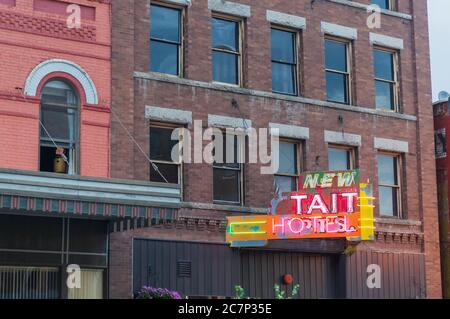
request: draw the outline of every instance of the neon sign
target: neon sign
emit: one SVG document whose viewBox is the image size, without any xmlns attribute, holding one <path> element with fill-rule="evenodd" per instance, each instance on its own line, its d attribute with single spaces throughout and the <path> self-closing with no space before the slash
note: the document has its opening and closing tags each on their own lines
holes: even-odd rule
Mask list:
<svg viewBox="0 0 450 319">
<path fill-rule="evenodd" d="M 374 240 L 373 204 L 372 185 L 360 183 L 360 175 L 358 169 L 353 171 L 304 173 L 299 179 L 299 191 L 283 194 L 271 201 L 268 215 L 257 215 L 234 217 L 228 217 L 228 225 L 226 239 L 233 247 L 251 247 L 264 246 L 270 240 L 321 238 L 345 238 L 356 241 Z"/>
</svg>

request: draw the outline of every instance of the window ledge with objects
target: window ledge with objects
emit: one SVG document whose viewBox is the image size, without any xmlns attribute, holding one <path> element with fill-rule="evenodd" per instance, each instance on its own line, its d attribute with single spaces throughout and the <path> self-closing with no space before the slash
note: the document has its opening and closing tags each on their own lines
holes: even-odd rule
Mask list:
<svg viewBox="0 0 450 319">
<path fill-rule="evenodd" d="M 264 98 L 269 98 L 312 105 L 360 113 L 370 114 L 380 116 L 416 122 L 418 118 L 414 115 L 405 114 L 393 112 L 388 112 L 383 110 L 367 107 L 343 104 L 307 98 L 299 96 L 294 96 L 250 89 L 240 87 L 221 84 L 213 82 L 207 82 L 175 77 L 164 74 L 153 72 L 144 72 L 134 71 L 134 78 L 175 84 L 214 90 L 238 94 L 249 95 Z"/>
<path fill-rule="evenodd" d="M 367 11 L 370 5 L 368 4 L 360 3 L 356 1 L 344 0 L 328 0 L 328 1 L 335 3 L 344 5 L 360 9 Z M 395 17 L 407 20 L 413 20 L 413 19 L 412 15 L 395 11 L 393 10 L 381 9 L 381 13 L 386 15 Z"/>
</svg>

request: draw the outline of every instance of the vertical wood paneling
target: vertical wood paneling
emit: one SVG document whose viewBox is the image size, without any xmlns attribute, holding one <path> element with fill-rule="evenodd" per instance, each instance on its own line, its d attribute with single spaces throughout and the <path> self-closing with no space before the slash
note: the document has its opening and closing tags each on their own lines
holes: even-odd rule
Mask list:
<svg viewBox="0 0 450 319">
<path fill-rule="evenodd" d="M 347 258 L 347 298 L 376 298 L 391 299 L 424 297 L 425 286 L 424 259 L 423 255 L 416 254 L 386 253 L 371 251 L 360 251 Z M 368 277 L 367 268 L 370 264 L 375 264 L 381 266 L 381 289 L 368 289 L 366 282 Z"/>
</svg>

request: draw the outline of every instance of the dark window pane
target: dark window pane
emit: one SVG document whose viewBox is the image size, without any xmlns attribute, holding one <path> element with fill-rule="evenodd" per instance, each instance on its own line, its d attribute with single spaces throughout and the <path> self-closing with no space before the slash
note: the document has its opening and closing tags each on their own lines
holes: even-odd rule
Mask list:
<svg viewBox="0 0 450 319">
<path fill-rule="evenodd" d="M 107 223 L 102 221 L 75 219 L 71 219 L 69 226 L 69 252 L 86 253 L 98 253 L 102 254 L 107 253 L 107 240 L 108 236 L 107 229 Z"/>
<path fill-rule="evenodd" d="M 42 104 L 50 104 L 48 103 L 57 104 L 75 106 L 79 105 L 78 101 L 78 97 L 76 93 L 72 87 L 66 83 L 62 81 L 57 80 L 53 80 L 47 83 L 46 83 L 41 93 Z"/>
<path fill-rule="evenodd" d="M 379 81 L 375 81 L 376 104 L 377 109 L 383 109 L 394 110 L 394 86 L 392 83 Z"/>
<path fill-rule="evenodd" d="M 371 0 L 371 3 L 377 5 L 381 7 L 379 8 L 386 9 L 390 9 L 390 0 Z"/>
<path fill-rule="evenodd" d="M 374 65 L 375 77 L 378 78 L 393 81 L 394 79 L 394 69 L 393 54 L 389 52 L 377 50 L 374 50 Z"/>
<path fill-rule="evenodd" d="M 288 32 L 275 29 L 271 29 L 271 34 L 272 59 L 272 60 L 280 62 L 284 62 L 294 64 L 296 60 L 295 55 L 295 34 L 291 32 Z"/>
<path fill-rule="evenodd" d="M 230 21 L 214 18 L 212 20 L 212 48 L 223 49 L 238 52 L 239 50 L 239 46 L 238 44 L 239 38 L 238 31 L 239 33 L 238 22 Z"/>
<path fill-rule="evenodd" d="M 212 55 L 213 69 L 213 81 L 224 82 L 222 83 L 238 84 L 238 57 L 234 54 L 221 52 L 213 51 Z"/>
<path fill-rule="evenodd" d="M 214 177 L 214 183 L 213 187 L 214 193 L 214 200 L 219 201 L 233 202 L 237 203 L 240 202 L 239 189 L 239 177 L 240 171 L 235 170 L 221 169 L 215 168 L 213 173 Z"/>
<path fill-rule="evenodd" d="M 173 129 L 152 127 L 150 130 L 150 157 L 152 160 L 167 161 L 172 162 L 172 155 L 171 157 L 173 147 L 180 141 L 170 139 L 172 134 Z"/>
<path fill-rule="evenodd" d="M 326 68 L 343 72 L 347 72 L 347 46 L 345 43 L 335 42 L 337 41 L 325 40 L 326 60 Z"/>
<path fill-rule="evenodd" d="M 297 175 L 297 145 L 293 143 L 279 142 L 279 166 L 278 173 Z"/>
<path fill-rule="evenodd" d="M 151 7 L 151 38 L 161 39 L 180 43 L 180 11 L 175 9 L 153 5 Z"/>
<path fill-rule="evenodd" d="M 341 103 L 347 103 L 348 99 L 347 92 L 347 79 L 346 75 L 330 72 L 326 72 L 327 97 L 328 102 L 329 101 Z"/>
<path fill-rule="evenodd" d="M 69 108 L 59 107 L 51 107 L 43 105 L 41 113 L 41 120 L 47 131 L 46 133 L 45 131 L 41 126 L 41 138 L 50 138 L 47 133 L 48 131 L 52 139 L 60 139 L 75 142 L 75 126 L 76 116 L 77 110 Z"/>
<path fill-rule="evenodd" d="M 398 183 L 397 172 L 397 161 L 396 157 L 384 155 L 379 155 L 378 158 L 378 172 L 379 184 L 390 185 L 397 185 Z"/>
<path fill-rule="evenodd" d="M 160 172 L 169 183 L 173 184 L 177 184 L 179 183 L 179 179 L 178 175 L 179 171 L 179 166 L 174 164 L 167 164 L 155 163 L 155 164 L 158 168 Z M 155 182 L 165 182 L 165 181 L 159 173 L 154 169 L 152 165 L 150 165 L 150 181 Z"/>
<path fill-rule="evenodd" d="M 296 94 L 296 78 L 295 65 L 277 63 L 273 61 L 272 66 L 272 90 L 275 92 L 290 94 Z"/>
<path fill-rule="evenodd" d="M 329 148 L 328 150 L 329 164 L 329 170 L 336 171 L 338 171 L 347 170 L 351 168 L 350 161 L 350 155 L 348 150 L 344 149 L 333 148 Z"/>
<path fill-rule="evenodd" d="M 398 211 L 397 194 L 398 190 L 396 188 L 386 187 L 380 187 L 379 190 L 379 196 L 380 214 L 384 216 L 396 216 L 398 215 Z"/>
<path fill-rule="evenodd" d="M 55 167 L 56 152 L 56 148 L 53 146 L 40 146 L 40 171 L 47 172 L 60 172 L 59 168 Z M 66 156 L 69 163 L 73 162 L 73 157 L 70 155 L 74 153 L 68 150 L 70 149 L 64 148 L 64 155 Z M 68 173 L 69 169 L 67 163 L 63 163 L 65 164 L 61 166 L 64 171 L 63 173 Z M 50 141 L 48 144 L 52 144 Z"/>
<path fill-rule="evenodd" d="M 221 166 L 233 168 L 240 168 L 240 164 L 238 160 L 239 158 L 238 140 L 238 136 L 229 134 L 227 135 L 220 133 L 222 137 L 222 153 L 216 151 L 216 149 L 220 147 L 218 140 L 216 140 L 214 135 L 215 148 L 213 152 L 214 154 L 215 166 Z"/>
<path fill-rule="evenodd" d="M 281 176 L 275 176 L 275 185 L 276 189 L 275 189 L 278 194 L 292 192 L 297 190 L 297 180 L 295 177 Z"/>
<path fill-rule="evenodd" d="M 178 75 L 179 63 L 178 59 L 179 51 L 179 46 L 175 44 L 164 43 L 157 41 L 151 41 L 150 48 L 151 56 L 150 61 L 151 59 L 151 71 L 169 74 Z"/>
</svg>

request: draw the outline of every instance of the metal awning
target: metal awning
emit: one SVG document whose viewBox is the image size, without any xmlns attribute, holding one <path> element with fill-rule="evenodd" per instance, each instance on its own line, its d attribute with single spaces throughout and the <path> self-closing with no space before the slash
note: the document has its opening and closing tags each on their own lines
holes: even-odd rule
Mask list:
<svg viewBox="0 0 450 319">
<path fill-rule="evenodd" d="M 171 220 L 176 220 L 181 200 L 181 190 L 179 186 L 159 183 L 122 180 L 63 175 L 59 174 L 0 169 L 0 212 L 69 214 L 78 216 L 112 218 L 141 218 Z"/>
</svg>

